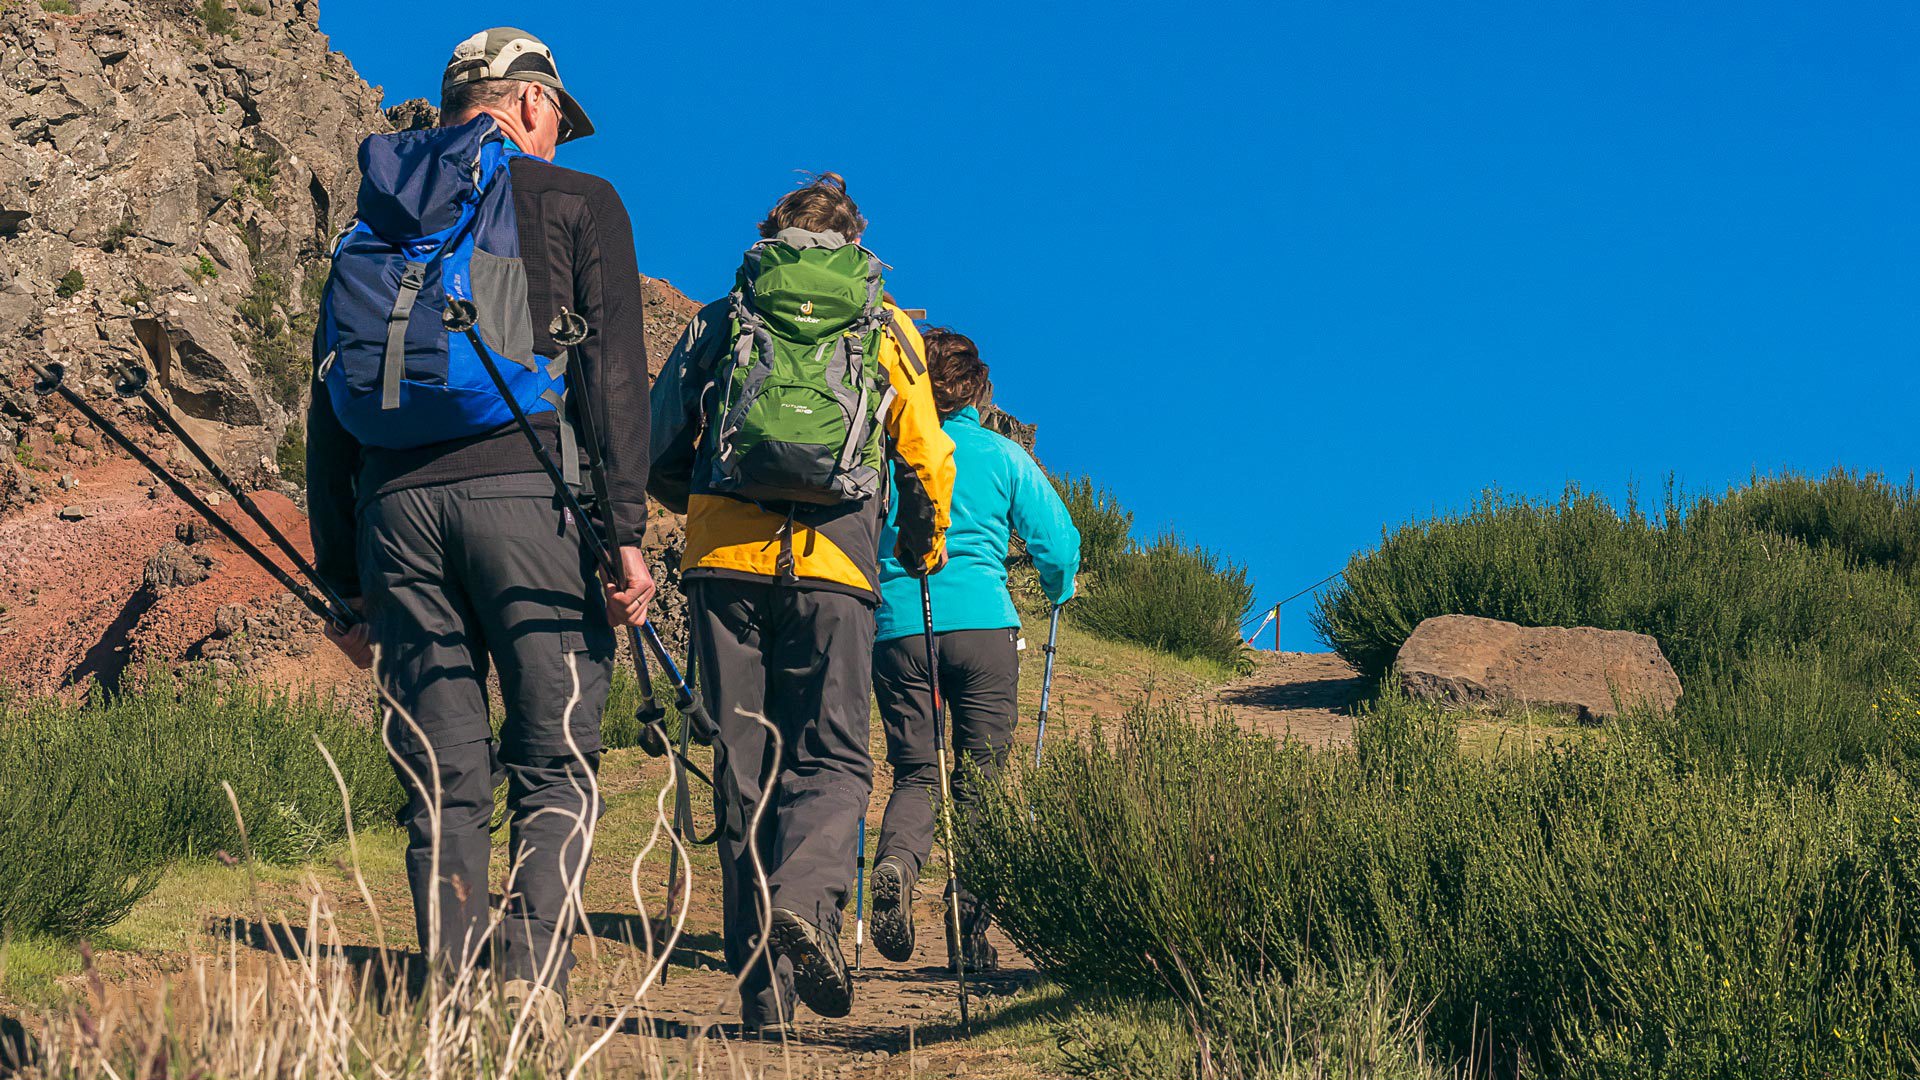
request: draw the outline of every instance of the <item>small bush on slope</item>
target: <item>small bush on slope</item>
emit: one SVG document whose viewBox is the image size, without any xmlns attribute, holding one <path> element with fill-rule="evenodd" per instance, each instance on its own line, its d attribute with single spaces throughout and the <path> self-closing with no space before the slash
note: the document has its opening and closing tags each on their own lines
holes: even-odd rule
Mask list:
<svg viewBox="0 0 1920 1080">
<path fill-rule="evenodd" d="M 390 820 L 400 800 L 378 733 L 326 698 L 294 696 L 245 684 L 220 685 L 204 675 L 181 683 L 161 673 L 120 696 L 97 693 L 82 705 L 0 692 L 0 867 L 0 936 L 24 931 L 79 936 L 113 923 L 152 886 L 157 869 L 169 859 L 244 850 L 222 781 L 235 788 L 254 854 L 269 860 L 296 860 L 344 834 L 344 813 L 337 787 L 313 741 L 321 739 L 342 768 L 360 822 Z"/>
<path fill-rule="evenodd" d="M 1081 570 L 1083 574 L 1096 576 L 1104 573 L 1120 555 L 1130 548 L 1134 514 L 1123 507 L 1111 490 L 1096 487 L 1090 477 L 1072 478 L 1050 477 L 1080 535 Z"/>
<path fill-rule="evenodd" d="M 1910 481 L 1905 487 L 1895 487 L 1876 474 L 1856 474 L 1838 468 L 1819 480 L 1793 475 L 1754 478 L 1747 487 L 1733 491 L 1717 504 L 1708 504 L 1702 509 L 1752 530 L 1794 538 L 1813 547 L 1839 551 L 1858 564 L 1911 572 L 1920 567 L 1920 497 Z"/>
<path fill-rule="evenodd" d="M 1237 628 L 1253 598 L 1245 570 L 1201 548 L 1186 546 L 1176 534 L 1166 533 L 1148 546 L 1132 548 L 1118 555 L 1068 610 L 1082 625 L 1105 636 L 1136 642 L 1183 658 L 1202 657 L 1230 666 L 1239 662 L 1242 644 Z"/>
</svg>

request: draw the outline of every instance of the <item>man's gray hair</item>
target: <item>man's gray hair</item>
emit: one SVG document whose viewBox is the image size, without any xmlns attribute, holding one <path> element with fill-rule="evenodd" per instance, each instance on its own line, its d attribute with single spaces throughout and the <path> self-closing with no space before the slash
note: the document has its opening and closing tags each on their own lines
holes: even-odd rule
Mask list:
<svg viewBox="0 0 1920 1080">
<path fill-rule="evenodd" d="M 462 82 L 444 88 L 440 108 L 443 123 L 460 120 L 485 107 L 502 107 L 514 100 L 521 87 L 530 85 L 522 80 L 497 78 Z"/>
</svg>

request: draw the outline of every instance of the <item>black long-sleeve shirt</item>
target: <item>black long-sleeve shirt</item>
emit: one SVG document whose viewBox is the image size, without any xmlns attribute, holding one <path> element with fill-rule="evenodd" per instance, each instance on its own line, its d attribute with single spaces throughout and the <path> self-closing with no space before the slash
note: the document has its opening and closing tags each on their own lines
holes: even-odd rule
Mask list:
<svg viewBox="0 0 1920 1080">
<path fill-rule="evenodd" d="M 564 306 L 583 315 L 590 334 L 575 350 L 579 370 L 568 370 L 568 409 L 584 439 L 577 410 L 590 401 L 607 478 L 612 515 L 624 543 L 639 545 L 645 529 L 649 436 L 649 383 L 645 350 L 642 295 L 630 219 L 619 196 L 606 180 L 533 158 L 517 157 L 510 164 L 517 229 L 526 273 L 536 354 L 550 358 L 560 354 L 547 329 L 556 311 Z M 518 425 L 510 424 L 484 435 L 406 450 L 362 446 L 338 422 L 325 387 L 316 381 L 308 414 L 308 497 L 316 569 L 342 596 L 360 595 L 355 541 L 357 499 L 402 489 L 477 477 L 541 471 Z M 533 417 L 534 425 L 558 461 L 558 423 L 551 412 Z"/>
</svg>

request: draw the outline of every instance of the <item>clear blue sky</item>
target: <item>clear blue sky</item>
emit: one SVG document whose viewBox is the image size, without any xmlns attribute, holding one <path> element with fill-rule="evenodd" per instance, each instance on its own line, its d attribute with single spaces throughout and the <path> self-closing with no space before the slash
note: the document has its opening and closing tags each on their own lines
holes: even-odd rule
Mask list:
<svg viewBox="0 0 1920 1080">
<path fill-rule="evenodd" d="M 1469 500 L 1484 487 L 1552 496 L 1570 481 L 1613 494 L 1675 474 L 1690 487 L 1721 487 L 1759 470 L 1847 465 L 1907 476 L 1920 461 L 1920 3 L 1605 3 L 1017 5 L 520 4 L 426 0 L 411 5 L 323 0 L 322 26 L 388 100 L 437 95 L 438 70 L 457 39 L 492 24 L 518 24 L 546 38 L 600 134 L 561 151 L 560 162 L 613 178 L 632 211 L 641 266 L 703 300 L 723 293 L 760 214 L 803 168 L 840 170 L 873 223 L 868 244 L 898 268 L 890 283 L 900 300 L 974 336 L 994 369 L 999 403 L 1041 428 L 1040 454 L 1056 471 L 1089 472 L 1116 490 L 1148 532 L 1170 525 L 1250 566 L 1265 601 L 1320 579 L 1392 523 Z M 1287 647 L 1312 645 L 1304 601 L 1287 609 Z"/>
</svg>

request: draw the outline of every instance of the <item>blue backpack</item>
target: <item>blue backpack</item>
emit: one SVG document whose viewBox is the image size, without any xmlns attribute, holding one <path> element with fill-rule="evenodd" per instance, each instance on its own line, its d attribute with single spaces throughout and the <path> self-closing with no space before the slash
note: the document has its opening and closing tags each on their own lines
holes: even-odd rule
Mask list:
<svg viewBox="0 0 1920 1080">
<path fill-rule="evenodd" d="M 529 415 L 558 410 L 568 464 L 574 461 L 572 431 L 564 421 L 565 353 L 550 361 L 536 355 L 525 268 L 521 260 L 508 163 L 523 154 L 498 134 L 494 120 L 484 116 L 459 127 L 370 136 L 360 146 L 357 217 L 336 243 L 321 310 L 317 368 L 341 425 L 364 446 L 407 449 L 490 432 L 514 421 L 511 411 L 466 335 L 448 332 L 442 321 L 449 298 L 471 300 L 477 308 L 479 333 L 514 398 Z"/>
</svg>

